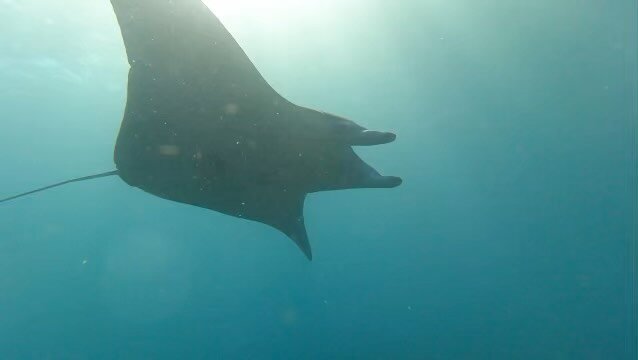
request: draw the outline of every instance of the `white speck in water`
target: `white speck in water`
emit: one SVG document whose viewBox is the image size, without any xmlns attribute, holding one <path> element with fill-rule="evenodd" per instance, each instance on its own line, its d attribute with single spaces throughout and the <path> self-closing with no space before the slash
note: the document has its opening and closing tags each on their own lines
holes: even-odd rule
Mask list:
<svg viewBox="0 0 638 360">
<path fill-rule="evenodd" d="M 82 261 L 82 265 L 86 265 L 88 262 L 88 260 L 87 259 L 83 259 Z"/>
<path fill-rule="evenodd" d="M 176 156 L 180 154 L 180 149 L 178 146 L 172 145 L 160 145 L 157 150 L 159 154 L 166 156 Z"/>
<path fill-rule="evenodd" d="M 239 111 L 240 110 L 238 105 L 234 103 L 228 103 L 224 108 L 225 113 L 231 115 L 236 115 Z"/>
<path fill-rule="evenodd" d="M 241 143 L 238 141 L 235 143 L 238 145 Z"/>
</svg>

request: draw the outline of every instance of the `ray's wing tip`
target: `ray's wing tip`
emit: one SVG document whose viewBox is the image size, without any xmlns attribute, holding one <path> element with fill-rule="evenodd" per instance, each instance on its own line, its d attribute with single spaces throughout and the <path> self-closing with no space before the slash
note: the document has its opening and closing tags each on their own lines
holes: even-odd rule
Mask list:
<svg viewBox="0 0 638 360">
<path fill-rule="evenodd" d="M 312 261 L 313 258 L 312 249 L 307 237 L 301 241 L 299 241 L 293 237 L 291 237 L 295 243 L 299 248 L 308 260 L 308 261 Z"/>
<path fill-rule="evenodd" d="M 296 224 L 297 228 L 292 231 L 283 231 L 295 244 L 302 252 L 309 261 L 312 261 L 313 258 L 311 245 L 308 239 L 305 227 L 301 221 L 300 223 Z"/>
<path fill-rule="evenodd" d="M 312 251 L 309 247 L 307 250 L 303 249 L 302 250 L 304 254 L 309 262 L 312 262 L 313 258 Z"/>
</svg>

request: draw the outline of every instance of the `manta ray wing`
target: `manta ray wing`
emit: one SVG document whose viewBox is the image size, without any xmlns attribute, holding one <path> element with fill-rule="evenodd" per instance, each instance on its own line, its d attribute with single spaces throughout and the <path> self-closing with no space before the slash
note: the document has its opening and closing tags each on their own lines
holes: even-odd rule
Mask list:
<svg viewBox="0 0 638 360">
<path fill-rule="evenodd" d="M 351 149 L 351 145 L 373 145 L 394 141 L 394 134 L 369 131 L 349 120 L 292 104 L 271 88 L 224 26 L 200 0 L 111 0 L 120 26 L 130 66 L 126 109 L 115 148 L 115 161 L 119 176 L 127 183 L 159 197 L 213 210 L 233 216 L 256 221 L 272 226 L 290 237 L 309 259 L 312 255 L 304 223 L 303 208 L 306 194 L 317 191 L 369 187 L 395 187 L 401 179 L 382 176 L 358 157 Z"/>
</svg>

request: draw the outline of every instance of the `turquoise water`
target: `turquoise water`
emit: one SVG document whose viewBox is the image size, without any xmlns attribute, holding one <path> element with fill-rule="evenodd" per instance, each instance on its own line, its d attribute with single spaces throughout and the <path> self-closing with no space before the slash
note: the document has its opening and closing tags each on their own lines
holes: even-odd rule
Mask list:
<svg viewBox="0 0 638 360">
<path fill-rule="evenodd" d="M 359 0 L 257 3 L 216 0 L 209 3 L 273 87 L 296 103 L 343 115 L 371 128 L 396 131 L 399 140 L 390 145 L 356 149 L 363 158 L 386 174 L 402 176 L 405 184 L 393 190 L 356 190 L 311 194 L 306 201 L 305 218 L 314 252 L 314 262 L 307 261 L 293 243 L 267 226 L 152 197 L 113 177 L 72 185 L 0 205 L 0 359 L 353 359 L 636 359 L 636 233 L 637 7 L 635 1 L 534 1 Z M 112 150 L 124 109 L 128 66 L 115 16 L 107 0 L 32 1 L 0 0 L 0 198 L 74 177 L 113 169 Z"/>
</svg>

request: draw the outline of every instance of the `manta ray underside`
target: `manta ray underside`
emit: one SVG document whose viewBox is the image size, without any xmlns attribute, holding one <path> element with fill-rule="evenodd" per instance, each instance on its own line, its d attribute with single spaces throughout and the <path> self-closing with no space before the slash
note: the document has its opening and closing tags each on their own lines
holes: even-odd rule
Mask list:
<svg viewBox="0 0 638 360">
<path fill-rule="evenodd" d="M 126 108 L 115 148 L 116 170 L 102 175 L 118 175 L 128 184 L 160 197 L 267 224 L 279 230 L 292 239 L 308 258 L 313 258 L 304 223 L 303 210 L 306 194 L 319 191 L 358 188 L 392 188 L 402 183 L 400 178 L 382 176 L 354 153 L 351 146 L 384 144 L 395 140 L 395 134 L 368 130 L 346 119 L 292 104 L 272 89 L 223 25 L 201 0 L 111 0 L 120 26 L 130 66 Z"/>
</svg>

